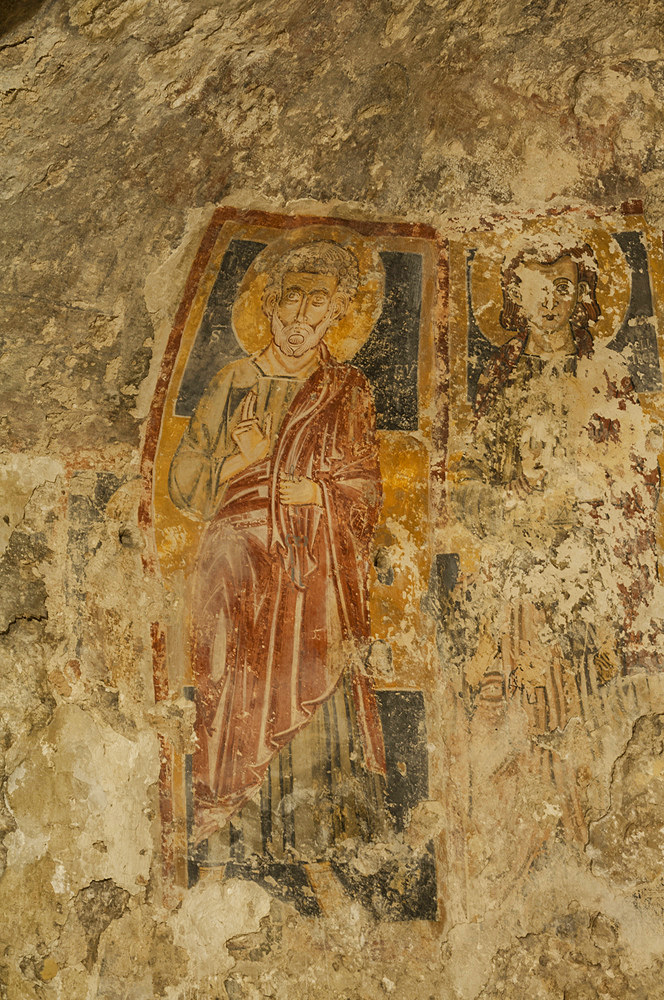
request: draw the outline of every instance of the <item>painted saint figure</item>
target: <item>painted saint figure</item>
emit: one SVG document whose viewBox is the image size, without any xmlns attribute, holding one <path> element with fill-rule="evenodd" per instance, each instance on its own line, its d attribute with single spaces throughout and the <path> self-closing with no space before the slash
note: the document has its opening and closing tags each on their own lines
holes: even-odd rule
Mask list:
<svg viewBox="0 0 664 1000">
<path fill-rule="evenodd" d="M 539 739 L 564 728 L 572 717 L 594 724 L 588 706 L 601 686 L 622 675 L 661 669 L 664 638 L 661 623 L 661 585 L 658 580 L 655 514 L 659 482 L 657 455 L 649 437 L 650 425 L 629 378 L 627 364 L 617 353 L 596 343 L 591 329 L 601 315 L 597 297 L 598 263 L 588 243 L 540 235 L 533 237 L 505 259 L 501 275 L 503 302 L 500 324 L 513 334 L 487 364 L 478 382 L 472 443 L 457 465 L 454 501 L 458 518 L 482 541 L 481 565 L 472 585 L 483 611 L 476 652 L 467 665 L 467 675 L 479 713 L 505 712 L 515 702 L 524 710 L 530 736 Z M 534 768 L 551 779 L 557 806 L 533 834 L 535 842 L 544 840 L 556 816 L 567 834 L 584 844 L 587 833 L 579 779 L 571 763 L 548 748 L 533 746 L 531 762 L 521 761 L 520 769 Z"/>
<path fill-rule="evenodd" d="M 291 799 L 282 834 L 293 848 L 320 855 L 336 836 L 369 837 L 385 762 L 382 734 L 372 686 L 362 667 L 361 646 L 369 640 L 368 575 L 371 543 L 382 501 L 373 397 L 364 375 L 350 364 L 336 362 L 325 345 L 325 335 L 345 314 L 358 288 L 358 265 L 353 252 L 330 240 L 305 242 L 284 254 L 271 268 L 262 307 L 270 322 L 271 342 L 257 354 L 230 363 L 213 377 L 171 462 L 169 489 L 175 505 L 206 523 L 191 579 L 190 654 L 197 699 L 197 747 L 193 762 L 196 843 L 216 832 L 258 795 L 271 798 L 271 771 L 278 770 L 281 797 Z"/>
</svg>

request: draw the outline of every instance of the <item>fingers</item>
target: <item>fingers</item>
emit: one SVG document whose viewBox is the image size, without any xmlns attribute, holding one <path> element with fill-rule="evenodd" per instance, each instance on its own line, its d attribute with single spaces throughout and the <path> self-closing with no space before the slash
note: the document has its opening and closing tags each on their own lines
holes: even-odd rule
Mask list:
<svg viewBox="0 0 664 1000">
<path fill-rule="evenodd" d="M 240 417 L 241 417 L 241 422 L 252 419 L 255 415 L 257 397 L 254 390 L 250 390 L 244 398 L 242 405 Z"/>
<path fill-rule="evenodd" d="M 285 505 L 311 505 L 317 502 L 317 493 L 319 489 L 313 481 L 305 477 L 298 477 L 292 480 L 286 479 L 282 477 L 279 482 L 279 490 L 280 502 Z"/>
<path fill-rule="evenodd" d="M 254 418 L 256 413 L 257 396 L 254 390 L 251 390 L 247 395 L 245 402 L 246 404 L 246 414 L 244 419 L 250 420 Z"/>
<path fill-rule="evenodd" d="M 262 457 L 256 449 L 260 449 L 261 444 L 267 444 L 269 439 L 264 437 L 259 424 L 254 418 L 249 420 L 241 421 L 231 432 L 230 437 L 235 444 L 248 458 L 253 456 L 253 458 Z"/>
<path fill-rule="evenodd" d="M 248 419 L 239 421 L 235 428 L 234 433 L 238 432 L 242 433 L 252 429 L 261 430 L 255 418 Z"/>
<path fill-rule="evenodd" d="M 272 429 L 272 414 L 268 413 L 265 418 L 263 426 L 263 432 L 265 437 L 270 438 Z"/>
<path fill-rule="evenodd" d="M 289 480 L 282 477 L 279 481 L 280 502 L 285 505 L 297 503 L 299 499 L 300 487 L 300 480 Z"/>
<path fill-rule="evenodd" d="M 231 432 L 231 438 L 235 443 L 239 445 L 241 440 L 245 438 L 246 435 L 250 433 L 251 429 L 255 425 L 253 421 L 242 421 Z"/>
</svg>

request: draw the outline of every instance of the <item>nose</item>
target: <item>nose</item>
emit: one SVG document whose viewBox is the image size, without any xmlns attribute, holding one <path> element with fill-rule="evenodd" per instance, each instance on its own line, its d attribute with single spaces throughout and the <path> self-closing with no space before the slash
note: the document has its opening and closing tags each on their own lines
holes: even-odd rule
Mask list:
<svg viewBox="0 0 664 1000">
<path fill-rule="evenodd" d="M 544 308 L 552 308 L 556 302 L 556 291 L 554 286 L 549 286 L 542 289 L 542 304 Z"/>
<path fill-rule="evenodd" d="M 306 314 L 308 303 L 308 297 L 305 293 L 301 297 L 297 314 L 297 320 L 304 320 Z"/>
</svg>

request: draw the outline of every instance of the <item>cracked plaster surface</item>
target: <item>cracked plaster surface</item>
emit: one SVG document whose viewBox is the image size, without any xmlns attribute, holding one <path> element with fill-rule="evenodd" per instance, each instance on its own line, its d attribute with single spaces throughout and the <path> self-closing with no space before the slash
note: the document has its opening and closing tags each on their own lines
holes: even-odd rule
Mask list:
<svg viewBox="0 0 664 1000">
<path fill-rule="evenodd" d="M 519 828 L 495 827 L 504 804 L 488 779 L 471 829 L 457 810 L 464 775 L 453 767 L 462 748 L 448 742 L 449 793 L 440 812 L 421 817 L 424 833 L 441 837 L 450 866 L 439 875 L 446 913 L 439 923 L 380 924 L 357 903 L 308 921 L 251 883 L 202 884 L 174 908 L 162 896 L 158 796 L 159 732 L 187 741 L 185 706 L 168 716 L 153 705 L 148 622 L 175 613 L 142 570 L 137 515 L 141 437 L 163 349 L 190 263 L 213 205 L 227 198 L 241 205 L 427 220 L 454 234 L 489 217 L 576 206 L 599 211 L 639 197 L 653 228 L 664 223 L 662 143 L 664 71 L 661 7 L 657 2 L 580 0 L 387 0 L 337 3 L 96 0 L 7 2 L 0 16 L 0 246 L 0 383 L 2 387 L 0 643 L 3 685 L 0 694 L 0 827 L 4 873 L 0 883 L 0 997 L 202 1000 L 273 997 L 447 1000 L 532 997 L 593 1000 L 662 997 L 662 687 L 654 676 L 619 716 L 603 718 L 594 736 L 577 718 L 543 739 L 586 768 L 587 840 L 575 845 L 554 838 L 524 882 L 509 877 L 519 848 Z M 531 740 L 515 712 L 501 728 L 477 723 L 469 746 L 480 780 L 496 761 L 516 762 Z M 521 782 L 515 818 L 541 809 L 544 792 L 534 777 Z M 450 730 L 458 710 L 441 696 Z"/>
</svg>

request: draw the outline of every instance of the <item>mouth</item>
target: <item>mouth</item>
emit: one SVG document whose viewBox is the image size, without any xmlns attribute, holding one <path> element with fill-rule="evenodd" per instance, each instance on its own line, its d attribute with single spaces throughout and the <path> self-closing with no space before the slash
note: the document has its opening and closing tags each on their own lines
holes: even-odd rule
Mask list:
<svg viewBox="0 0 664 1000">
<path fill-rule="evenodd" d="M 305 338 L 301 333 L 294 333 L 288 336 L 288 343 L 292 346 L 299 346 L 304 342 Z"/>
</svg>

